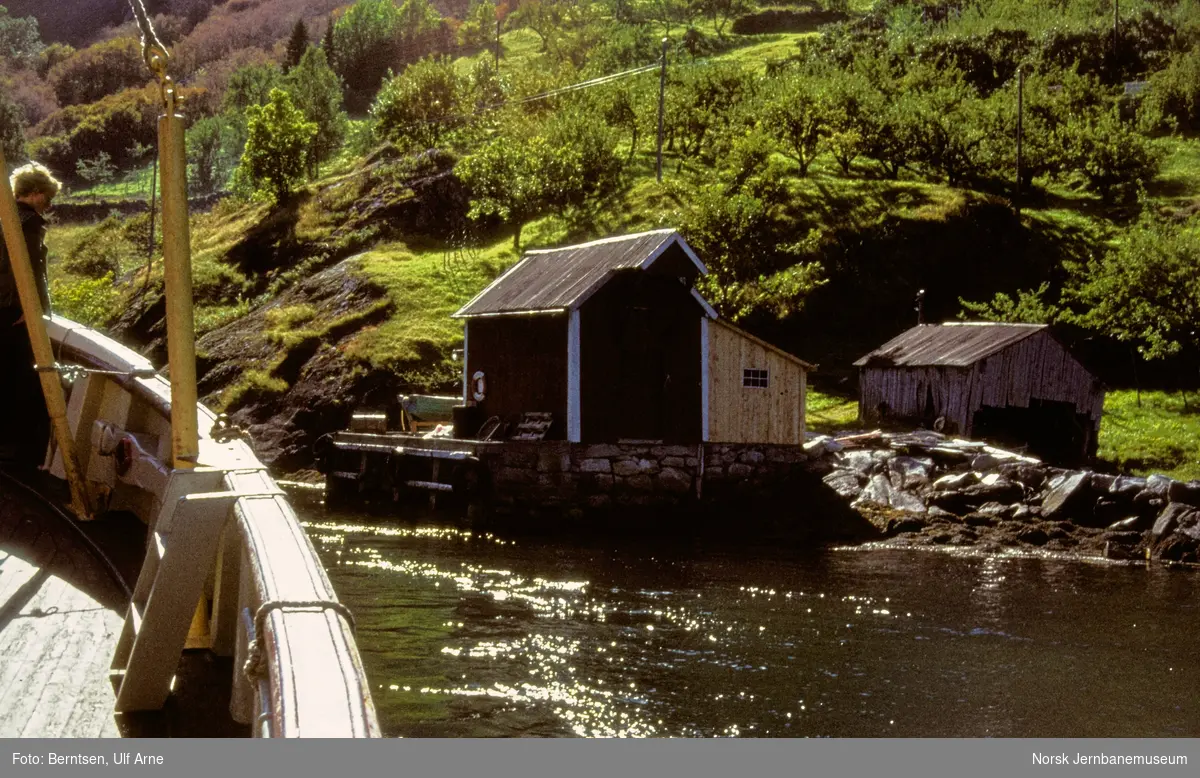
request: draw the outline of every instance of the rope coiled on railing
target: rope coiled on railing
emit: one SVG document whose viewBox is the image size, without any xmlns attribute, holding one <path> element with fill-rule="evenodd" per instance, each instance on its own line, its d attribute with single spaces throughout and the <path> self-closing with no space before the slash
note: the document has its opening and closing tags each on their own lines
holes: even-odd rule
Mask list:
<svg viewBox="0 0 1200 778">
<path fill-rule="evenodd" d="M 284 609 L 306 611 L 316 610 L 320 611 L 329 610 L 341 616 L 348 624 L 352 633 L 356 631 L 356 622 L 352 613 L 345 604 L 331 600 L 269 600 L 258 607 L 254 619 L 254 634 L 248 644 L 247 658 L 243 666 L 243 671 L 247 679 L 253 682 L 266 676 L 267 672 L 265 651 L 262 646 L 266 620 L 272 611 Z"/>
</svg>

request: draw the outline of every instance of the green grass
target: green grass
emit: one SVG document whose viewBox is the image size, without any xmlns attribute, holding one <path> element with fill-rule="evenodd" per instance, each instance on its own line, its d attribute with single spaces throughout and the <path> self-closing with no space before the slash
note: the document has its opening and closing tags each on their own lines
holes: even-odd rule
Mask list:
<svg viewBox="0 0 1200 778">
<path fill-rule="evenodd" d="M 1116 390 L 1107 393 L 1099 440 L 1099 457 L 1122 470 L 1140 475 L 1160 473 L 1179 480 L 1200 479 L 1200 397 L 1189 393 L 1187 405 L 1182 394 L 1157 391 L 1142 391 L 1140 408 L 1134 390 Z"/>
<path fill-rule="evenodd" d="M 362 257 L 362 272 L 385 289 L 392 306 L 391 316 L 381 324 L 365 327 L 343 349 L 347 356 L 376 367 L 409 368 L 423 364 L 443 371 L 451 350 L 462 345 L 462 323 L 450 316 L 516 259 L 507 237 L 477 250 L 458 253 L 445 251 L 438 247 L 411 247 L 402 243 L 386 243 L 377 246 Z"/>
<path fill-rule="evenodd" d="M 807 393 L 806 404 L 806 427 L 809 431 L 830 434 L 849 429 L 858 428 L 858 400 L 823 393 L 810 388 Z"/>
<path fill-rule="evenodd" d="M 112 181 L 68 192 L 67 199 L 72 200 L 103 199 L 149 199 L 152 176 L 152 163 L 139 168 L 123 172 Z"/>
</svg>

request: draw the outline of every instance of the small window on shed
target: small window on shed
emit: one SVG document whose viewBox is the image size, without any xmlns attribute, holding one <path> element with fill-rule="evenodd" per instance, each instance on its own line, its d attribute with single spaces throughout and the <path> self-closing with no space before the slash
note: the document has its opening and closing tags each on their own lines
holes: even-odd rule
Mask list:
<svg viewBox="0 0 1200 778">
<path fill-rule="evenodd" d="M 769 384 L 769 373 L 768 369 L 750 368 L 743 369 L 743 387 L 748 388 L 768 388 Z"/>
</svg>

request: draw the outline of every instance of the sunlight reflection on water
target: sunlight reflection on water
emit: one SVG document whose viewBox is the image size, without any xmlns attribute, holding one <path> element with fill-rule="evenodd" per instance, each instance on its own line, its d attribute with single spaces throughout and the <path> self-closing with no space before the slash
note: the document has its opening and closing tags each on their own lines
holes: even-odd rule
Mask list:
<svg viewBox="0 0 1200 778">
<path fill-rule="evenodd" d="M 1193 576 L 1163 571 L 1093 566 L 1053 559 L 939 555 L 897 550 L 809 553 L 647 548 L 631 542 L 575 544 L 544 539 L 516 539 L 440 526 L 422 527 L 333 518 L 306 525 L 343 600 L 355 608 L 360 644 L 386 733 L 401 735 L 653 737 L 670 736 L 1195 736 L 1200 715 L 1195 696 L 1182 690 L 1197 674 L 1178 658 L 1190 650 L 1196 608 Z M 1152 631 L 1128 626 L 1134 620 L 1156 625 Z"/>
</svg>

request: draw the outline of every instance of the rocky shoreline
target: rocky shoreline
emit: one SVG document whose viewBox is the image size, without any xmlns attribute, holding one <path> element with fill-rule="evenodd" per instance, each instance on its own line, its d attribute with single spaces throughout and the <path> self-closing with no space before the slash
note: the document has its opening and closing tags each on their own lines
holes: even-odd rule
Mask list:
<svg viewBox="0 0 1200 778">
<path fill-rule="evenodd" d="M 884 536 L 872 545 L 891 547 L 966 547 L 989 553 L 1048 552 L 1121 560 L 1158 560 L 1175 563 L 1200 564 L 1200 481 L 1181 482 L 1159 475 L 1142 478 L 1052 467 L 1032 458 L 973 441 L 950 438 L 935 432 L 922 430 L 909 433 L 873 432 L 836 438 L 816 437 L 805 444 L 812 469 Z"/>
</svg>

